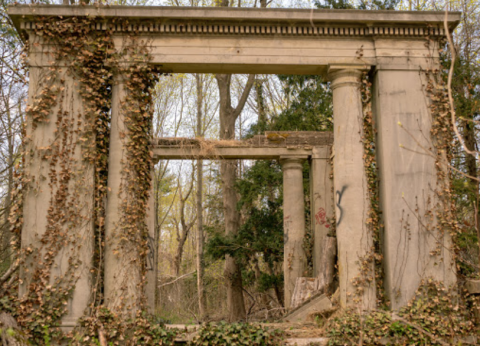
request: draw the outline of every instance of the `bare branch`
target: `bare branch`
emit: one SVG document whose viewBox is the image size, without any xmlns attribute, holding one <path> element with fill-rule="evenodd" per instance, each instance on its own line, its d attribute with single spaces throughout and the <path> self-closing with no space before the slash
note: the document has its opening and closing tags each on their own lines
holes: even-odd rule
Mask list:
<svg viewBox="0 0 480 346">
<path fill-rule="evenodd" d="M 448 97 L 450 106 L 451 116 L 451 120 L 454 131 L 461 144 L 462 147 L 465 152 L 476 157 L 478 153 L 477 151 L 468 149 L 465 143 L 464 139 L 460 134 L 457 127 L 456 122 L 456 113 L 455 111 L 451 84 L 452 86 L 452 81 L 453 75 L 456 56 L 456 52 L 447 22 L 448 18 L 448 5 L 445 11 L 444 23 L 444 27 L 446 34 L 448 42 L 448 46 L 451 54 L 451 63 L 448 75 L 447 87 L 448 91 Z"/>
<path fill-rule="evenodd" d="M 255 78 L 255 74 L 250 74 L 240 99 L 236 107 L 233 112 L 235 120 L 237 118 L 243 109 L 250 93 L 251 89 L 253 86 Z"/>
<path fill-rule="evenodd" d="M 178 277 L 174 280 L 170 282 L 163 284 L 157 287 L 159 288 L 169 285 L 170 285 L 183 278 L 190 275 L 194 274 L 197 271 L 192 271 L 192 272 L 182 275 Z"/>
<path fill-rule="evenodd" d="M 17 271 L 19 267 L 19 263 L 18 261 L 14 261 L 16 262 L 10 266 L 10 267 L 0 279 L 0 285 L 1 285 L 6 281 L 7 281 L 12 274 Z"/>
</svg>

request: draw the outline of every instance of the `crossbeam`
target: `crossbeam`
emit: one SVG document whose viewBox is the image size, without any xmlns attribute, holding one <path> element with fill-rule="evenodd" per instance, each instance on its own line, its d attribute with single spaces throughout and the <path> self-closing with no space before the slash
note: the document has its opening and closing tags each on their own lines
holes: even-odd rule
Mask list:
<svg viewBox="0 0 480 346">
<path fill-rule="evenodd" d="M 257 135 L 252 138 L 245 140 L 233 141 L 215 141 L 200 139 L 178 138 L 159 138 L 154 140 L 152 150 L 155 159 L 179 159 L 181 160 L 196 159 L 277 159 L 289 157 L 297 157 L 308 158 L 312 156 L 312 149 L 315 148 L 329 146 L 333 144 L 333 138 L 331 132 L 291 131 L 279 131 L 277 132 L 267 132 L 263 135 Z M 318 157 L 317 158 L 326 159 L 329 157 Z"/>
<path fill-rule="evenodd" d="M 290 149 L 286 148 L 260 148 L 238 147 L 217 147 L 214 151 L 206 153 L 202 153 L 202 149 L 194 147 L 185 148 L 164 146 L 157 146 L 153 148 L 154 158 L 159 159 L 174 159 L 178 160 L 201 159 L 250 159 L 254 160 L 263 159 L 278 159 L 281 157 L 288 157 L 292 156 L 309 157 L 312 155 L 312 150 L 299 148 Z"/>
</svg>

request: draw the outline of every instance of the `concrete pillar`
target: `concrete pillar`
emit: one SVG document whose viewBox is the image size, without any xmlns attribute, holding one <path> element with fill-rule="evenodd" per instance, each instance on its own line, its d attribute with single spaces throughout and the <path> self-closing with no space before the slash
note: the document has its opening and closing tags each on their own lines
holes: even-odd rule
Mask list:
<svg viewBox="0 0 480 346">
<path fill-rule="evenodd" d="M 80 83 L 72 77 L 65 67 L 58 67 L 56 74 L 50 74 L 51 66 L 42 63 L 51 59 L 44 51 L 43 39 L 30 31 L 29 78 L 28 109 L 32 109 L 41 98 L 42 92 L 48 89 L 59 88 L 56 96 L 57 104 L 48 110 L 45 121 L 34 123 L 33 117 L 40 115 L 34 111 L 26 113 L 25 160 L 25 178 L 27 182 L 23 194 L 23 227 L 21 237 L 21 247 L 30 253 L 21 265 L 19 292 L 20 299 L 36 293 L 29 291 L 32 278 L 36 270 L 44 270 L 50 273 L 49 286 L 57 292 L 74 287 L 71 299 L 67 303 L 67 312 L 62 318 L 62 328 L 68 330 L 74 327 L 79 317 L 83 315 L 90 301 L 92 290 L 91 273 L 94 243 L 94 166 L 90 161 L 84 159 L 86 152 L 95 141 L 95 136 L 85 136 L 85 131 L 90 131 L 93 124 L 86 120 L 83 100 L 80 94 Z M 47 261 L 50 254 L 54 256 L 51 266 Z"/>
<path fill-rule="evenodd" d="M 295 157 L 293 158 L 281 158 L 280 161 L 283 171 L 283 189 L 284 233 L 284 296 L 285 308 L 288 310 L 291 304 L 291 299 L 295 286 L 296 279 L 303 276 L 306 268 L 306 257 L 303 245 L 305 234 L 305 210 L 304 203 L 303 174 L 302 174 L 304 158 Z"/>
<path fill-rule="evenodd" d="M 331 67 L 329 75 L 333 92 L 334 128 L 334 179 L 336 226 L 340 288 L 340 302 L 343 307 L 356 306 L 367 311 L 376 307 L 376 298 L 374 276 L 374 261 L 365 261 L 372 253 L 373 242 L 372 233 L 367 226 L 367 221 L 370 204 L 367 181 L 364 165 L 364 148 L 362 139 L 363 129 L 363 117 L 360 86 L 362 71 L 351 68 L 341 68 L 337 69 Z"/>
<path fill-rule="evenodd" d="M 144 240 L 133 241 L 130 235 L 123 234 L 122 209 L 122 202 L 130 198 L 122 187 L 124 171 L 128 167 L 126 147 L 125 146 L 128 134 L 125 127 L 125 118 L 123 106 L 127 93 L 125 86 L 124 76 L 116 76 L 112 92 L 112 101 L 109 158 L 108 187 L 105 227 L 106 242 L 105 247 L 105 271 L 104 286 L 106 306 L 115 312 L 125 316 L 133 317 L 141 306 L 142 288 L 144 281 L 142 274 L 143 269 L 140 263 L 139 243 Z"/>
<path fill-rule="evenodd" d="M 434 228 L 437 224 L 436 216 L 436 208 L 439 201 L 436 193 L 437 185 L 437 172 L 434 155 L 435 151 L 430 135 L 432 120 L 428 107 L 429 101 L 424 90 L 427 81 L 423 73 L 417 68 L 405 66 L 399 69 L 377 68 L 374 77 L 373 108 L 378 132 L 377 137 L 377 160 L 380 176 L 380 198 L 383 215 L 384 233 L 383 241 L 385 280 L 385 288 L 393 309 L 398 309 L 406 305 L 413 296 L 423 278 L 432 277 L 448 286 L 457 282 L 451 252 L 451 239 L 449 233 L 441 234 Z M 436 250 L 440 250 L 437 255 L 431 255 Z"/>
<path fill-rule="evenodd" d="M 320 286 L 328 289 L 331 284 L 333 279 L 335 260 L 336 242 L 336 238 L 328 236 L 335 232 L 332 223 L 334 216 L 333 181 L 330 177 L 332 168 L 328 160 L 331 154 L 331 147 L 323 146 L 325 147 L 314 147 L 312 150 L 312 156 L 310 162 L 310 178 L 311 210 L 311 227 L 314 237 L 313 262 L 313 276 L 320 279 Z"/>
</svg>

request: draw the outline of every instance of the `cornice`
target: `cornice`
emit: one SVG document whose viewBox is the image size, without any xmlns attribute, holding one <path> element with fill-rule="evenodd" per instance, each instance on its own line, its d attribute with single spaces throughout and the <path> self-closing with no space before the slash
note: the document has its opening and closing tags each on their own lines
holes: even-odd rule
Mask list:
<svg viewBox="0 0 480 346">
<path fill-rule="evenodd" d="M 445 31 L 442 27 L 422 26 L 369 26 L 363 27 L 359 26 L 323 25 L 316 26 L 308 25 L 259 25 L 249 24 L 239 25 L 217 24 L 192 24 L 188 22 L 168 23 L 164 23 L 156 21 L 141 22 L 141 23 L 124 25 L 105 22 L 92 25 L 92 30 L 105 30 L 110 29 L 116 32 L 129 32 L 152 33 L 170 35 L 210 35 L 217 36 L 226 35 L 233 36 L 238 35 L 242 36 L 247 35 L 276 36 L 274 35 L 289 36 L 360 36 L 423 37 L 427 36 L 434 37 L 445 35 Z M 24 31 L 35 29 L 35 22 L 20 22 L 20 30 Z"/>
<path fill-rule="evenodd" d="M 16 5 L 8 8 L 8 12 L 18 31 L 29 30 L 38 17 L 50 16 L 63 18 L 75 16 L 79 17 L 86 16 L 98 18 L 97 30 L 105 30 L 108 26 L 119 32 L 137 31 L 166 34 L 239 35 L 336 36 L 383 36 L 402 37 L 441 36 L 445 34 L 443 24 L 445 13 L 436 11 L 388 11 L 273 9 L 240 8 L 184 7 L 136 6 L 96 6 L 54 5 Z M 459 23 L 462 14 L 456 12 L 450 12 L 447 21 L 449 29 L 453 30 Z M 124 26 L 112 23 L 120 19 L 127 19 L 130 25 Z"/>
</svg>

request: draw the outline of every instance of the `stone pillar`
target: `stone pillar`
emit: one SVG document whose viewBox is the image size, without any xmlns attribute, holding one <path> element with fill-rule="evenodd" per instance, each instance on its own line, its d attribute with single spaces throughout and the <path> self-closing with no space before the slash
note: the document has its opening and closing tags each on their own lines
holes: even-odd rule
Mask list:
<svg viewBox="0 0 480 346">
<path fill-rule="evenodd" d="M 20 267 L 20 278 L 19 293 L 20 299 L 37 294 L 35 290 L 52 290 L 51 295 L 74 288 L 71 298 L 67 301 L 67 312 L 62 318 L 62 329 L 68 330 L 74 327 L 87 308 L 92 294 L 92 282 L 91 273 L 94 244 L 94 167 L 91 161 L 83 158 L 95 143 L 95 136 L 87 136 L 93 125 L 85 115 L 84 103 L 80 91 L 81 85 L 60 62 L 55 72 L 47 62 L 52 59 L 45 51 L 44 41 L 32 31 L 28 39 L 30 44 L 29 61 L 29 88 L 26 118 L 25 155 L 25 188 L 23 192 L 23 227 L 21 237 L 21 247 L 29 253 Z M 41 105 L 46 101 L 41 95 L 48 94 L 46 90 L 56 90 L 56 103 L 46 109 L 49 114 L 41 113 Z M 46 283 L 45 289 L 36 277 L 36 287 L 31 286 L 33 277 L 38 270 L 44 278 L 46 273 L 50 273 L 50 281 Z M 45 120 L 33 121 L 40 116 Z"/>
<path fill-rule="evenodd" d="M 152 166 L 151 178 L 152 180 L 152 186 L 150 192 L 147 214 L 147 224 L 149 236 L 148 243 L 148 248 L 149 252 L 147 256 L 147 284 L 145 287 L 146 290 L 147 308 L 150 313 L 155 313 L 156 302 L 155 297 L 157 281 L 158 265 L 158 246 L 155 231 L 156 224 L 155 205 L 155 183 L 154 185 L 155 169 L 153 164 Z"/>
<path fill-rule="evenodd" d="M 109 150 L 108 185 L 105 230 L 106 233 L 104 281 L 105 298 L 107 307 L 111 308 L 116 305 L 115 298 L 117 294 L 120 296 L 120 292 L 116 292 L 117 287 L 116 282 L 121 279 L 117 276 L 122 272 L 121 255 L 120 250 L 115 248 L 119 247 L 115 234 L 115 228 L 120 219 L 120 190 L 122 166 L 122 161 L 125 155 L 125 150 L 120 134 L 125 132 L 125 127 L 121 104 L 125 97 L 124 83 L 123 79 L 117 77 L 114 82 L 112 93 L 112 99 L 111 122 Z"/>
<path fill-rule="evenodd" d="M 437 224 L 436 215 L 436 207 L 440 202 L 436 193 L 437 186 L 437 172 L 434 146 L 430 137 L 432 119 L 428 107 L 429 101 L 424 90 L 427 81 L 420 68 L 406 65 L 394 68 L 386 66 L 377 68 L 374 77 L 373 108 L 378 132 L 377 139 L 377 160 L 380 176 L 380 201 L 383 214 L 384 234 L 383 240 L 385 281 L 386 292 L 391 301 L 392 309 L 398 309 L 406 305 L 413 296 L 423 278 L 432 277 L 448 286 L 452 285 L 457 281 L 451 253 L 451 238 L 447 231 L 442 235 L 434 228 Z M 438 249 L 437 255 L 431 255 Z"/>
<path fill-rule="evenodd" d="M 363 128 L 363 117 L 360 86 L 362 71 L 357 69 L 349 68 L 341 68 L 337 69 L 331 67 L 329 73 L 333 95 L 334 125 L 334 180 L 336 223 L 340 292 L 340 302 L 343 307 L 356 306 L 367 311 L 376 307 L 376 297 L 374 277 L 374 260 L 363 263 L 372 253 L 373 242 L 372 233 L 367 226 L 367 221 L 370 204 L 368 193 L 368 187 L 363 158 L 364 148 L 362 140 Z"/>
<path fill-rule="evenodd" d="M 139 239 L 138 235 L 125 235 L 123 229 L 124 222 L 122 218 L 125 212 L 122 207 L 122 202 L 132 198 L 122 186 L 128 165 L 127 159 L 126 142 L 128 138 L 128 133 L 125 127 L 124 103 L 127 95 L 124 76 L 116 76 L 112 92 L 112 101 L 109 158 L 107 206 L 106 207 L 105 234 L 106 239 L 105 250 L 105 273 L 104 286 L 106 306 L 115 312 L 128 317 L 133 317 L 140 307 L 143 293 L 142 288 L 145 279 L 142 275 L 143 266 L 140 262 L 139 244 L 146 239 Z"/>
<path fill-rule="evenodd" d="M 280 161 L 283 171 L 283 191 L 284 231 L 284 296 L 285 308 L 289 309 L 297 278 L 304 276 L 304 272 L 306 268 L 306 257 L 303 245 L 305 234 L 305 210 L 304 203 L 303 174 L 302 174 L 304 158 L 293 157 L 295 158 L 281 158 Z"/>
<path fill-rule="evenodd" d="M 334 218 L 333 179 L 330 178 L 332 168 L 328 160 L 331 154 L 331 147 L 323 146 L 325 147 L 314 147 L 312 150 L 312 156 L 310 162 L 311 226 L 314 237 L 313 262 L 313 276 L 320 278 L 320 286 L 328 290 L 333 281 L 336 249 L 336 238 L 332 236 L 334 225 L 331 224 Z"/>
</svg>

